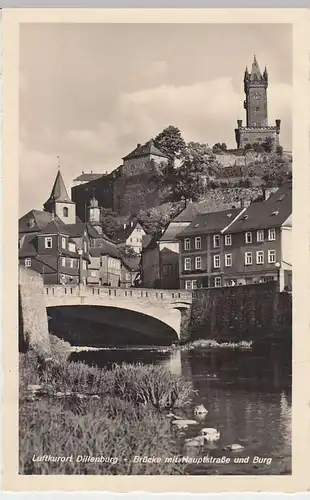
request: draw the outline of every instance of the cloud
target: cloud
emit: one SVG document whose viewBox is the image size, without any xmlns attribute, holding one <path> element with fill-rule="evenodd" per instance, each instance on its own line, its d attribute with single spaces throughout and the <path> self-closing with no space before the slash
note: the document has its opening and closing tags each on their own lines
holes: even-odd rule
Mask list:
<svg viewBox="0 0 310 500">
<path fill-rule="evenodd" d="M 143 72 L 142 74 L 146 79 L 150 79 L 152 81 L 157 80 L 161 80 L 167 75 L 168 71 L 168 66 L 166 62 L 161 60 L 157 60 L 159 61 L 152 61 L 146 68 Z"/>
<path fill-rule="evenodd" d="M 57 171 L 57 155 L 60 155 L 62 172 L 68 185 L 72 184 L 72 179 L 83 170 L 101 172 L 114 170 L 121 162 L 121 158 L 132 150 L 138 142 L 143 143 L 169 125 L 176 125 L 182 132 L 185 140 L 201 141 L 212 145 L 217 142 L 224 142 L 230 147 L 235 147 L 234 130 L 237 118 L 245 118 L 242 89 L 237 93 L 231 78 L 218 78 L 213 80 L 197 82 L 189 85 L 164 84 L 136 91 L 120 93 L 117 100 L 112 114 L 91 128 L 72 128 L 62 135 L 48 128 L 43 128 L 37 142 L 43 146 L 41 152 L 27 145 L 27 133 L 23 138 L 20 154 L 21 161 L 20 176 L 21 210 L 28 210 L 35 207 L 40 208 L 48 196 Z M 282 83 L 274 83 L 268 92 L 269 120 L 271 126 L 276 118 L 282 119 L 282 129 L 280 141 L 287 150 L 291 147 L 291 124 L 292 90 L 290 85 Z M 40 186 L 40 192 L 33 189 L 34 185 Z"/>
</svg>

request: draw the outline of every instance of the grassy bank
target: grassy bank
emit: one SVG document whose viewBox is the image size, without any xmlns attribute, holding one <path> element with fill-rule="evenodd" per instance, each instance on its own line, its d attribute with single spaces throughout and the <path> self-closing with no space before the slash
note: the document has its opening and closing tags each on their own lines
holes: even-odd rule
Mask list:
<svg viewBox="0 0 310 500">
<path fill-rule="evenodd" d="M 168 457 L 177 454 L 176 443 L 170 424 L 166 416 L 167 410 L 184 406 L 190 402 L 193 391 L 191 384 L 158 366 L 128 365 L 115 366 L 110 370 L 100 369 L 80 363 L 61 361 L 57 363 L 45 363 L 39 360 L 35 353 L 20 354 L 20 474 L 184 474 L 184 466 L 171 464 L 135 464 L 132 460 L 134 456 L 147 456 Z M 77 455 L 84 455 L 96 457 L 103 456 L 118 459 L 117 463 L 112 462 L 90 463 L 76 462 Z M 45 462 L 33 461 L 33 455 L 39 456 L 46 455 L 72 457 L 72 461 L 60 462 Z M 37 385 L 36 392 L 31 391 L 30 385 Z"/>
</svg>

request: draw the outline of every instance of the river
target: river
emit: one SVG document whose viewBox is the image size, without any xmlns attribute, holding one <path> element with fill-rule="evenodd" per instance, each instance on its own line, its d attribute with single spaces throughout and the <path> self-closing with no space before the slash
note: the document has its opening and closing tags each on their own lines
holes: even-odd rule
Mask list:
<svg viewBox="0 0 310 500">
<path fill-rule="evenodd" d="M 245 351 L 229 349 L 197 350 L 188 350 L 161 348 L 125 347 L 121 348 L 74 352 L 71 356 L 71 361 L 83 361 L 88 364 L 103 367 L 122 362 L 147 364 L 152 363 L 161 364 L 176 374 L 183 375 L 186 379 L 191 380 L 197 393 L 192 408 L 182 412 L 182 416 L 193 418 L 193 407 L 197 404 L 203 404 L 208 410 L 208 415 L 200 422 L 198 432 L 196 425 L 194 435 L 198 434 L 202 427 L 216 427 L 220 432 L 220 440 L 214 445 L 210 445 L 208 452 L 213 458 L 226 456 L 231 459 L 229 463 L 192 465 L 188 466 L 188 473 L 195 475 L 218 474 L 249 474 L 258 475 L 291 474 L 291 365 L 289 353 L 277 349 L 261 348 L 260 352 Z M 244 450 L 237 452 L 224 451 L 224 447 L 233 443 L 244 445 Z M 268 463 L 258 463 L 254 457 L 273 459 Z M 235 463 L 241 458 L 248 459 L 248 463 Z"/>
</svg>

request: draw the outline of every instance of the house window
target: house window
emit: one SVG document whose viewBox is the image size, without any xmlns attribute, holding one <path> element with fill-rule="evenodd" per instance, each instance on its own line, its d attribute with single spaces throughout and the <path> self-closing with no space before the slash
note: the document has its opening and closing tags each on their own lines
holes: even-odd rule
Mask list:
<svg viewBox="0 0 310 500">
<path fill-rule="evenodd" d="M 25 267 L 31 267 L 31 258 L 26 258 L 25 261 Z"/>
<path fill-rule="evenodd" d="M 86 261 L 83 261 L 82 267 L 83 265 L 83 270 L 87 270 L 87 265 Z"/>
<path fill-rule="evenodd" d="M 186 280 L 185 283 L 185 289 L 189 290 L 190 288 L 191 290 L 192 285 L 192 281 L 190 280 Z"/>
<path fill-rule="evenodd" d="M 220 245 L 220 235 L 214 235 L 213 238 L 213 246 L 214 248 L 218 248 Z"/>
<path fill-rule="evenodd" d="M 131 276 L 130 273 L 126 273 L 126 279 L 125 277 L 126 281 L 130 281 L 131 280 Z"/>
<path fill-rule="evenodd" d="M 46 237 L 45 240 L 45 248 L 52 248 L 52 237 Z"/>
<path fill-rule="evenodd" d="M 201 256 L 200 258 L 199 256 L 195 258 L 195 268 L 196 270 L 200 270 L 201 268 L 202 263 Z"/>
<path fill-rule="evenodd" d="M 263 242 L 264 240 L 264 230 L 260 229 L 262 230 L 258 230 L 257 233 L 257 242 Z"/>
<path fill-rule="evenodd" d="M 186 238 L 184 241 L 184 250 L 190 250 L 190 239 Z"/>
<path fill-rule="evenodd" d="M 225 234 L 225 246 L 231 246 L 232 244 L 232 236 L 231 234 L 227 234 L 226 236 Z"/>
<path fill-rule="evenodd" d="M 276 263 L 276 251 L 274 250 L 268 250 L 268 263 Z"/>
<path fill-rule="evenodd" d="M 195 249 L 200 250 L 201 248 L 201 237 L 196 237 L 195 240 Z"/>
<path fill-rule="evenodd" d="M 61 263 L 62 267 L 66 267 L 66 258 L 63 257 L 61 260 Z"/>
<path fill-rule="evenodd" d="M 197 289 L 197 280 L 192 280 L 192 289 Z"/>
<path fill-rule="evenodd" d="M 87 250 L 87 243 L 88 242 L 84 241 L 84 251 L 86 254 Z"/>
<path fill-rule="evenodd" d="M 70 252 L 75 253 L 76 249 L 75 243 L 70 242 L 68 245 L 68 248 Z"/>
<path fill-rule="evenodd" d="M 252 265 L 252 252 L 245 252 L 245 265 Z"/>
<path fill-rule="evenodd" d="M 245 243 L 248 244 L 252 243 L 252 233 L 250 232 L 246 232 L 245 235 Z"/>
<path fill-rule="evenodd" d="M 256 264 L 264 264 L 264 252 L 262 251 L 257 251 L 256 254 Z"/>
<path fill-rule="evenodd" d="M 61 240 L 62 242 L 62 248 L 65 249 L 66 247 L 66 238 L 64 237 L 63 236 Z"/>
<path fill-rule="evenodd" d="M 172 274 L 172 265 L 170 264 L 164 264 L 163 267 L 163 274 L 164 276 L 168 276 Z"/>
<path fill-rule="evenodd" d="M 68 207 L 63 207 L 63 215 L 64 217 L 68 217 Z"/>
<path fill-rule="evenodd" d="M 275 241 L 276 239 L 276 233 L 275 229 L 269 229 L 268 232 L 268 240 L 271 241 Z"/>
<path fill-rule="evenodd" d="M 184 261 L 184 270 L 186 271 L 191 270 L 191 259 L 189 258 L 185 258 Z"/>
<path fill-rule="evenodd" d="M 96 277 L 97 276 L 97 272 L 95 271 L 91 271 L 90 273 L 91 277 Z"/>
<path fill-rule="evenodd" d="M 214 282 L 215 287 L 221 287 L 221 277 L 215 277 Z"/>
<path fill-rule="evenodd" d="M 214 255 L 213 260 L 214 269 L 215 268 L 220 268 L 220 255 Z"/>
<path fill-rule="evenodd" d="M 70 267 L 73 268 L 74 267 L 73 263 L 74 263 L 73 259 L 70 259 Z"/>
<path fill-rule="evenodd" d="M 232 254 L 225 254 L 225 266 L 227 267 L 231 267 L 232 265 Z"/>
</svg>

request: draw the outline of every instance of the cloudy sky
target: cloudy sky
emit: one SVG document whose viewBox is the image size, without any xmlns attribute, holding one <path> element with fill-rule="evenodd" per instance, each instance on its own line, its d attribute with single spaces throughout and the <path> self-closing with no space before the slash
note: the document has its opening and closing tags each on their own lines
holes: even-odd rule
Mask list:
<svg viewBox="0 0 310 500">
<path fill-rule="evenodd" d="M 246 119 L 243 104 L 243 77 L 245 65 L 251 66 L 254 52 L 262 70 L 266 63 L 269 73 L 268 105 L 269 125 L 277 118 L 282 118 L 281 143 L 286 150 L 291 148 L 292 44 L 290 25 L 200 24 L 31 24 L 22 26 L 20 36 L 20 216 L 32 208 L 41 209 L 49 194 L 57 169 L 57 155 L 67 187 L 72 185 L 72 180 L 83 171 L 108 172 L 119 166 L 122 158 L 139 143 L 143 143 L 170 124 L 179 127 L 186 141 L 200 141 L 212 145 L 217 142 L 224 142 L 230 147 L 235 147 L 234 130 L 237 118 Z"/>
</svg>

